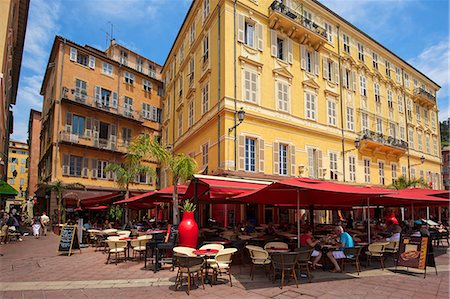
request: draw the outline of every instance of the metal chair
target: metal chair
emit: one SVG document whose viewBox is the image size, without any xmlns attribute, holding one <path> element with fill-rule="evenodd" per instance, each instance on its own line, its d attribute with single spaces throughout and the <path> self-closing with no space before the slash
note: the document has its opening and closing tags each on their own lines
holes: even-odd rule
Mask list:
<svg viewBox="0 0 450 299">
<path fill-rule="evenodd" d="M 133 257 L 135 258 L 136 253 L 140 253 L 139 254 L 140 259 L 145 253 L 146 249 L 146 245 L 149 241 L 151 239 L 145 238 L 141 238 L 140 240 L 139 238 L 135 240 L 132 240 L 130 245 L 133 249 Z"/>
<path fill-rule="evenodd" d="M 354 264 L 358 274 L 359 276 L 360 270 L 360 263 L 359 258 L 362 248 L 362 246 L 357 246 L 350 248 L 345 248 L 343 253 L 347 256 L 345 257 L 347 258 L 341 259 L 341 264 L 343 272 L 346 264 Z"/>
<path fill-rule="evenodd" d="M 368 250 L 366 252 L 367 259 L 366 264 L 366 269 L 370 262 L 370 261 L 372 257 L 376 257 L 380 259 L 380 264 L 382 269 L 384 269 L 384 252 L 385 246 L 389 244 L 389 242 L 376 242 L 378 243 L 373 243 L 368 246 Z"/>
<path fill-rule="evenodd" d="M 300 272 L 303 268 L 305 269 L 307 274 L 308 280 L 311 284 L 312 279 L 312 275 L 310 269 L 310 262 L 311 256 L 313 249 L 306 249 L 306 250 L 302 248 L 300 250 L 299 248 L 295 250 L 298 254 L 297 261 L 297 265 Z"/>
<path fill-rule="evenodd" d="M 296 287 L 298 288 L 298 283 L 297 276 L 295 271 L 299 256 L 299 252 L 294 252 L 280 253 L 276 252 L 271 255 L 273 274 L 273 282 L 275 282 L 276 273 L 281 271 L 281 284 L 280 288 L 283 289 L 284 285 L 285 272 L 288 271 L 289 276 L 288 277 L 292 274 L 296 283 Z"/>
<path fill-rule="evenodd" d="M 250 275 L 252 280 L 253 280 L 254 276 L 254 267 L 257 266 L 262 266 L 267 274 L 267 268 L 271 263 L 268 252 L 261 247 L 252 245 L 247 245 L 246 247 L 248 250 L 250 255 L 251 261 L 252 262 Z"/>
<path fill-rule="evenodd" d="M 208 265 L 213 271 L 212 280 L 212 284 L 217 281 L 217 276 L 224 272 L 229 275 L 230 286 L 232 287 L 231 269 L 232 257 L 235 252 L 237 252 L 237 248 L 227 248 L 220 251 L 219 251 L 213 260 L 214 261 L 210 263 L 208 259 Z"/>
</svg>

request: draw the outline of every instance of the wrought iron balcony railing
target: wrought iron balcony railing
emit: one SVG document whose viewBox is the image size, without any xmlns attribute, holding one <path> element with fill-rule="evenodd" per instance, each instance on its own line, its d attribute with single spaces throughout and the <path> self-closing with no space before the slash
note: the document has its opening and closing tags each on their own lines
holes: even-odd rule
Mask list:
<svg viewBox="0 0 450 299">
<path fill-rule="evenodd" d="M 418 87 L 414 89 L 414 95 L 416 96 L 420 96 L 428 99 L 434 102 L 436 101 L 436 97 L 429 92 L 425 90 L 425 89 L 421 87 Z"/>
<path fill-rule="evenodd" d="M 366 130 L 359 133 L 359 137 L 361 141 L 365 140 L 369 140 L 375 142 L 385 145 L 404 149 L 407 149 L 408 145 L 405 141 L 389 136 L 385 136 L 384 134 L 368 130 Z"/>
</svg>

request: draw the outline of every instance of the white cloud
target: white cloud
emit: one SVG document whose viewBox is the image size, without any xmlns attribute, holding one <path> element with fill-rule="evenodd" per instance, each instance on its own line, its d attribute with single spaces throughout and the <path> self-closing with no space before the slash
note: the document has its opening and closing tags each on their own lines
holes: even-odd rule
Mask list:
<svg viewBox="0 0 450 299">
<path fill-rule="evenodd" d="M 84 2 L 89 13 L 96 15 L 98 17 L 112 21 L 120 20 L 135 21 L 144 18 L 151 18 L 155 16 L 161 5 L 167 4 L 167 0 L 149 0 L 145 1 L 139 0 L 132 0 L 110 1 L 99 0 L 95 1 L 88 1 Z M 133 19 L 129 19 L 131 15 Z"/>
</svg>

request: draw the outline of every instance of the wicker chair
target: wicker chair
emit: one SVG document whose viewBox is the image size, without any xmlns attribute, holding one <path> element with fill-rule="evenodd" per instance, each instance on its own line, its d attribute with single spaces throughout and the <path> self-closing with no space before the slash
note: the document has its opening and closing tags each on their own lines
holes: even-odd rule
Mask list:
<svg viewBox="0 0 450 299">
<path fill-rule="evenodd" d="M 131 244 L 130 244 L 133 249 L 133 258 L 135 258 L 137 252 L 139 254 L 139 258 L 141 258 L 145 253 L 146 249 L 146 245 L 149 241 L 151 239 L 145 238 L 139 239 L 134 240 L 131 241 Z"/>
<path fill-rule="evenodd" d="M 271 254 L 273 274 L 273 282 L 275 282 L 276 273 L 281 271 L 281 283 L 280 288 L 283 289 L 284 285 L 285 272 L 288 271 L 289 277 L 291 273 L 296 283 L 296 287 L 298 288 L 298 282 L 296 273 L 295 271 L 298 260 L 299 254 L 298 252 L 276 253 Z"/>
<path fill-rule="evenodd" d="M 266 250 L 272 248 L 280 248 L 287 249 L 289 248 L 287 243 L 283 242 L 269 242 L 265 244 L 264 249 Z"/>
<path fill-rule="evenodd" d="M 127 241 L 120 241 L 108 240 L 106 241 L 109 248 L 108 255 L 106 263 L 107 265 L 109 261 L 111 254 L 114 254 L 115 256 L 115 264 L 117 265 L 118 258 L 120 253 L 123 253 L 124 255 L 124 260 L 126 260 L 126 255 Z"/>
<path fill-rule="evenodd" d="M 175 290 L 182 286 L 183 276 L 186 275 L 187 277 L 187 294 L 189 295 L 191 284 L 191 279 L 194 279 L 194 275 L 196 275 L 198 280 L 200 277 L 202 281 L 203 290 L 204 288 L 204 275 L 203 271 L 204 267 L 204 259 L 200 257 L 196 257 L 183 255 L 175 254 L 174 259 L 176 264 L 178 268 L 178 272 L 177 277 L 175 284 Z"/>
<path fill-rule="evenodd" d="M 381 268 L 384 269 L 384 251 L 385 247 L 390 243 L 388 242 L 376 242 L 378 243 L 373 243 L 368 246 L 368 250 L 366 252 L 367 260 L 366 265 L 366 269 L 369 264 L 372 257 L 376 257 L 380 259 Z"/>
<path fill-rule="evenodd" d="M 218 250 L 220 251 L 224 249 L 224 246 L 220 244 L 206 244 L 204 245 L 199 248 L 200 250 L 204 250 L 209 249 Z"/>
<path fill-rule="evenodd" d="M 213 272 L 212 279 L 212 283 L 216 282 L 217 280 L 218 275 L 219 275 L 224 272 L 229 275 L 230 286 L 232 287 L 231 269 L 232 257 L 235 252 L 237 252 L 237 248 L 227 248 L 218 252 L 213 261 L 214 262 L 208 262 L 209 267 L 212 268 Z"/>
<path fill-rule="evenodd" d="M 252 262 L 250 275 L 252 280 L 253 280 L 254 276 L 254 267 L 257 266 L 262 266 L 267 274 L 267 268 L 271 263 L 268 252 L 261 247 L 252 245 L 247 245 L 246 247 L 249 251 L 250 257 Z"/>
<path fill-rule="evenodd" d="M 306 249 L 300 248 L 302 249 L 295 249 L 298 254 L 297 261 L 297 265 L 299 270 L 305 269 L 307 274 L 308 280 L 311 284 L 312 279 L 312 275 L 310 269 L 310 262 L 311 256 L 313 249 Z"/>
<path fill-rule="evenodd" d="M 126 238 L 130 237 L 131 233 L 131 231 L 127 231 L 123 230 L 125 231 L 117 231 L 117 235 L 118 234 L 120 238 Z"/>
<path fill-rule="evenodd" d="M 346 263 L 347 264 L 354 264 L 358 274 L 359 276 L 360 270 L 360 263 L 359 258 L 361 253 L 362 247 L 360 246 L 356 246 L 351 248 L 346 248 L 344 249 L 344 253 L 346 256 L 346 258 L 341 259 L 342 270 L 344 271 Z"/>
<path fill-rule="evenodd" d="M 194 249 L 189 247 L 180 246 L 174 247 L 173 250 L 174 253 L 179 255 L 192 256 L 194 256 L 192 257 L 198 256 L 193 253 Z"/>
</svg>

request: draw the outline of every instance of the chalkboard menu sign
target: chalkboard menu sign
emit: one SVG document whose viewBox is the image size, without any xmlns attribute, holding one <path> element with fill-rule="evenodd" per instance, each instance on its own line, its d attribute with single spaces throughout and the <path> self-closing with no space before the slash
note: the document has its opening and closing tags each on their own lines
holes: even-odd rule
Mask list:
<svg viewBox="0 0 450 299">
<path fill-rule="evenodd" d="M 76 225 L 64 225 L 62 228 L 60 238 L 58 252 L 58 254 L 66 253 L 69 257 L 70 256 L 72 252 L 72 250 L 80 250 L 81 253 L 79 238 L 78 240 L 77 227 Z"/>
<path fill-rule="evenodd" d="M 426 275 L 426 267 L 428 266 L 435 267 L 436 272 L 437 271 L 435 263 L 433 250 L 429 241 L 429 237 L 426 236 L 422 237 L 402 237 L 399 248 L 399 253 L 397 265 L 402 266 L 409 268 L 414 268 L 424 270 L 424 274 Z"/>
</svg>

